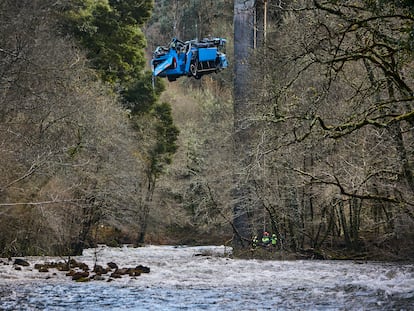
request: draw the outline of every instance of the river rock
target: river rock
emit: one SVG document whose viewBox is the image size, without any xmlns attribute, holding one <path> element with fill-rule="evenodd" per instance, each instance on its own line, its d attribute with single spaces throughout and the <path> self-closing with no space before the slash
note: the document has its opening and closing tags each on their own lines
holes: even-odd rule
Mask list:
<svg viewBox="0 0 414 311">
<path fill-rule="evenodd" d="M 102 281 L 106 279 L 102 276 L 97 274 L 96 274 L 90 277 L 91 280 Z"/>
<path fill-rule="evenodd" d="M 93 271 L 95 273 L 98 275 L 106 274 L 108 271 L 108 270 L 104 268 L 100 265 L 95 265 Z"/>
<path fill-rule="evenodd" d="M 111 273 L 110 277 L 113 278 L 122 278 L 121 274 L 118 273 L 118 272 L 115 272 Z"/>
<path fill-rule="evenodd" d="M 139 265 L 137 266 L 136 266 L 135 270 L 140 272 L 141 273 L 150 273 L 150 268 L 145 266 Z"/>
<path fill-rule="evenodd" d="M 77 282 L 85 282 L 91 280 L 105 280 L 105 278 L 101 275 L 106 274 L 114 269 L 114 272 L 110 274 L 109 278 L 115 279 L 116 278 L 122 278 L 122 276 L 127 275 L 131 277 L 135 277 L 139 276 L 143 273 L 149 273 L 151 268 L 140 265 L 134 267 L 127 267 L 119 268 L 117 264 L 113 262 L 108 262 L 106 268 L 100 265 L 95 264 L 92 271 L 94 274 L 90 276 L 89 270 L 89 266 L 72 258 L 67 262 L 55 262 L 35 263 L 34 268 L 40 272 L 49 272 L 50 269 L 56 269 L 59 271 L 67 271 L 66 276 L 70 277 Z M 21 266 L 26 266 L 30 264 L 22 259 L 16 259 L 14 263 L 16 270 L 22 270 Z"/>
<path fill-rule="evenodd" d="M 71 258 L 73 259 L 70 259 L 68 263 L 70 267 L 70 268 L 77 267 L 78 267 L 79 264 L 78 263 L 75 259 Z"/>
<path fill-rule="evenodd" d="M 121 275 L 125 275 L 129 273 L 129 268 L 120 268 L 122 269 L 117 269 L 115 272 Z"/>
<path fill-rule="evenodd" d="M 30 266 L 29 262 L 25 260 L 20 258 L 17 258 L 15 259 L 13 264 L 15 265 L 26 266 Z"/>
<path fill-rule="evenodd" d="M 67 263 L 63 262 L 59 262 L 56 267 L 58 271 L 69 271 L 69 265 Z"/>
<path fill-rule="evenodd" d="M 45 263 L 46 264 L 42 264 L 36 263 L 34 266 L 34 268 L 40 272 L 49 272 L 49 264 Z"/>
<path fill-rule="evenodd" d="M 89 272 L 85 271 L 77 271 L 79 272 L 75 272 L 72 276 L 72 280 L 79 281 L 85 281 L 80 279 L 84 278 L 88 278 L 89 274 Z"/>
<path fill-rule="evenodd" d="M 44 272 L 42 273 L 49 272 L 49 269 L 47 267 L 43 266 L 44 267 L 41 267 L 37 270 L 40 272 Z"/>
<path fill-rule="evenodd" d="M 80 263 L 79 266 L 79 268 L 85 271 L 89 271 L 90 270 L 88 265 L 84 263 Z"/>
<path fill-rule="evenodd" d="M 117 264 L 113 262 L 109 262 L 108 264 L 107 262 L 108 267 L 112 269 L 118 269 L 118 265 Z"/>
</svg>

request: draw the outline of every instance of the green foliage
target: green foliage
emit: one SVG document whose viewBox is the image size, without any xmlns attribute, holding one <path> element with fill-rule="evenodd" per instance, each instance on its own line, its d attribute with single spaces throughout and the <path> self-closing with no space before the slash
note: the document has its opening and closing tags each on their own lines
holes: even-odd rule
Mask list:
<svg viewBox="0 0 414 311">
<path fill-rule="evenodd" d="M 176 150 L 175 143 L 179 132 L 173 123 L 170 106 L 166 103 L 158 104 L 159 96 L 166 87 L 158 78 L 153 89 L 152 83 L 151 72 L 142 72 L 145 64 L 144 48 L 146 44 L 145 38 L 140 28 L 149 18 L 153 7 L 153 0 L 138 1 L 134 0 L 113 0 L 81 1 L 77 0 L 72 2 L 71 7 L 67 14 L 70 29 L 78 40 L 88 50 L 88 57 L 91 61 L 93 68 L 97 70 L 103 80 L 120 86 L 120 93 L 124 107 L 130 110 L 132 115 L 139 116 L 147 114 L 154 119 L 156 136 L 154 145 L 150 152 L 149 157 L 151 158 L 149 171 L 155 176 L 162 171 L 163 165 L 171 162 L 171 156 Z"/>
<path fill-rule="evenodd" d="M 138 79 L 145 65 L 145 59 L 143 50 L 146 45 L 146 40 L 140 28 L 150 15 L 153 4 L 151 0 L 146 0 L 138 2 L 133 0 L 119 1 L 112 0 L 110 1 L 102 0 L 97 1 L 74 1 L 71 6 L 66 15 L 69 29 L 79 41 L 88 50 L 88 57 L 91 61 L 93 68 L 99 72 L 103 80 L 112 83 L 124 83 Z"/>
<path fill-rule="evenodd" d="M 174 124 L 171 112 L 171 108 L 170 104 L 163 102 L 163 103 L 155 105 L 152 113 L 156 119 L 155 131 L 156 133 L 156 142 L 153 148 L 150 152 L 151 158 L 151 171 L 154 176 L 158 176 L 163 170 L 165 164 L 170 164 L 172 159 L 172 155 L 176 152 L 177 148 L 176 142 L 179 134 L 179 130 Z"/>
<path fill-rule="evenodd" d="M 117 12 L 118 18 L 121 22 L 128 24 L 135 24 L 139 26 L 143 25 L 150 17 L 153 6 L 153 0 L 136 1 L 138 0 L 132 1 L 109 0 L 109 5 Z"/>
<path fill-rule="evenodd" d="M 165 164 L 171 163 L 172 154 L 177 150 L 176 142 L 179 130 L 173 124 L 170 105 L 166 103 L 159 104 L 158 100 L 161 93 L 166 87 L 158 80 L 153 89 L 152 82 L 152 76 L 150 72 L 144 72 L 145 60 L 144 50 L 146 41 L 141 28 L 151 15 L 154 0 L 89 0 L 85 1 L 73 0 L 66 14 L 67 28 L 87 50 L 87 55 L 91 62 L 92 66 L 99 74 L 102 80 L 112 84 L 120 96 L 124 107 L 130 111 L 132 126 L 141 135 L 144 152 L 140 154 L 140 159 L 144 159 L 148 186 L 143 209 L 140 218 L 141 231 L 139 240 L 143 242 L 149 209 L 148 205 L 151 200 L 157 178 L 162 172 Z"/>
<path fill-rule="evenodd" d="M 148 151 L 148 160 L 147 173 L 150 180 L 156 180 L 163 171 L 165 165 L 171 164 L 172 156 L 177 149 L 176 141 L 179 133 L 178 129 L 174 124 L 171 112 L 171 106 L 167 103 L 158 103 L 159 95 L 165 90 L 165 85 L 161 79 L 156 80 L 153 89 L 152 82 L 152 76 L 151 72 L 145 72 L 142 78 L 137 80 L 122 92 L 123 101 L 124 107 L 130 110 L 132 115 L 139 117 L 147 114 L 152 120 L 154 131 L 154 141 Z M 136 128 L 140 128 L 138 119 Z"/>
<path fill-rule="evenodd" d="M 158 78 L 155 82 L 153 88 L 152 81 L 152 72 L 145 72 L 141 78 L 142 79 L 136 80 L 130 84 L 130 86 L 126 88 L 121 93 L 123 100 L 124 107 L 130 110 L 132 114 L 140 114 L 149 112 L 152 108 L 159 98 L 160 94 L 165 90 L 165 85 L 162 80 Z"/>
</svg>

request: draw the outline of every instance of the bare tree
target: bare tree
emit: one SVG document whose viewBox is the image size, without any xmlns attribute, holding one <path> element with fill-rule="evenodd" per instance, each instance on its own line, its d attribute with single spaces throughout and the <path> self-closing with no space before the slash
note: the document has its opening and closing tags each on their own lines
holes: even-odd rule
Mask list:
<svg viewBox="0 0 414 311">
<path fill-rule="evenodd" d="M 411 33 L 413 21 L 412 16 L 404 5 L 391 7 L 376 3 L 361 3 L 320 1 L 304 2 L 270 8 L 283 13 L 283 21 L 275 19 L 270 23 L 267 43 L 263 50 L 256 53 L 257 69 L 264 63 L 269 70 L 265 81 L 261 80 L 262 70 L 253 81 L 261 81 L 252 85 L 260 96 L 254 100 L 261 105 L 252 120 L 263 133 L 264 140 L 257 146 L 260 163 L 267 163 L 265 172 L 268 177 L 258 183 L 258 191 L 267 207 L 269 215 L 294 250 L 308 246 L 319 247 L 329 241 L 342 241 L 347 247 L 360 249 L 362 239 L 383 239 L 372 236 L 372 232 L 396 238 L 400 232 L 411 233 L 413 217 L 412 194 L 412 169 L 408 155 L 412 152 L 412 129 L 413 79 L 405 73 L 412 69 Z"/>
<path fill-rule="evenodd" d="M 55 16 L 60 9 L 55 1 L 0 1 L 2 18 L 0 24 L 0 65 L 1 71 L 0 92 L 0 135 L 2 143 L 0 150 L 0 170 L 2 174 L 0 182 L 0 224 L 2 232 L 1 247 L 9 254 L 34 253 L 80 253 L 83 247 L 90 245 L 90 232 L 93 227 L 102 222 L 120 226 L 123 217 L 131 214 L 131 207 L 139 196 L 134 187 L 143 177 L 143 168 L 140 160 L 133 156 L 137 138 L 127 123 L 128 115 L 121 107 L 113 93 L 99 83 L 88 68 L 83 54 L 70 39 L 61 37 Z"/>
</svg>

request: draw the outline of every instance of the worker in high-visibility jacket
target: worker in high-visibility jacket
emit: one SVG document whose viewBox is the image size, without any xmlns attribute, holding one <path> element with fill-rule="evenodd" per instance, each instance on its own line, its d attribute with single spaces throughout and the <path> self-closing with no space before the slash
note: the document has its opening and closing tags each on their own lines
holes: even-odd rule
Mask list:
<svg viewBox="0 0 414 311">
<path fill-rule="evenodd" d="M 271 243 L 271 245 L 274 247 L 276 247 L 277 243 L 277 238 L 276 234 L 272 234 L 271 239 L 270 237 Z"/>
<path fill-rule="evenodd" d="M 265 231 L 263 234 L 262 238 L 262 242 L 263 246 L 268 246 L 270 243 L 270 237 L 269 233 Z"/>
<path fill-rule="evenodd" d="M 257 239 L 257 235 L 255 235 L 252 240 L 252 244 L 253 248 L 256 248 L 258 246 L 259 242 L 258 237 Z"/>
</svg>

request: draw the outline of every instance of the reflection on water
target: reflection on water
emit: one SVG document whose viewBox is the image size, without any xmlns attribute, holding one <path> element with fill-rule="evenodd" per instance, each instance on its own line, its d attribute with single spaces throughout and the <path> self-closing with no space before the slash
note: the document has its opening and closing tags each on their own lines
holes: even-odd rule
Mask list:
<svg viewBox="0 0 414 311">
<path fill-rule="evenodd" d="M 67 278 L 31 274 L 30 270 L 13 272 L 10 266 L 0 267 L 0 310 L 250 310 L 410 310 L 414 303 L 414 268 L 411 264 L 375 263 L 358 264 L 351 262 L 325 261 L 277 261 L 235 260 L 223 257 L 223 247 L 183 247 L 181 248 L 153 246 L 139 249 L 127 248 L 103 248 L 100 252 L 101 262 L 117 261 L 126 266 L 136 263 L 151 266 L 151 273 L 135 278 L 126 277 L 109 282 L 103 281 L 93 281 L 86 283 L 75 283 Z M 80 259 L 93 264 L 93 251 L 87 250 Z M 207 250 L 210 256 L 193 256 Z"/>
</svg>

